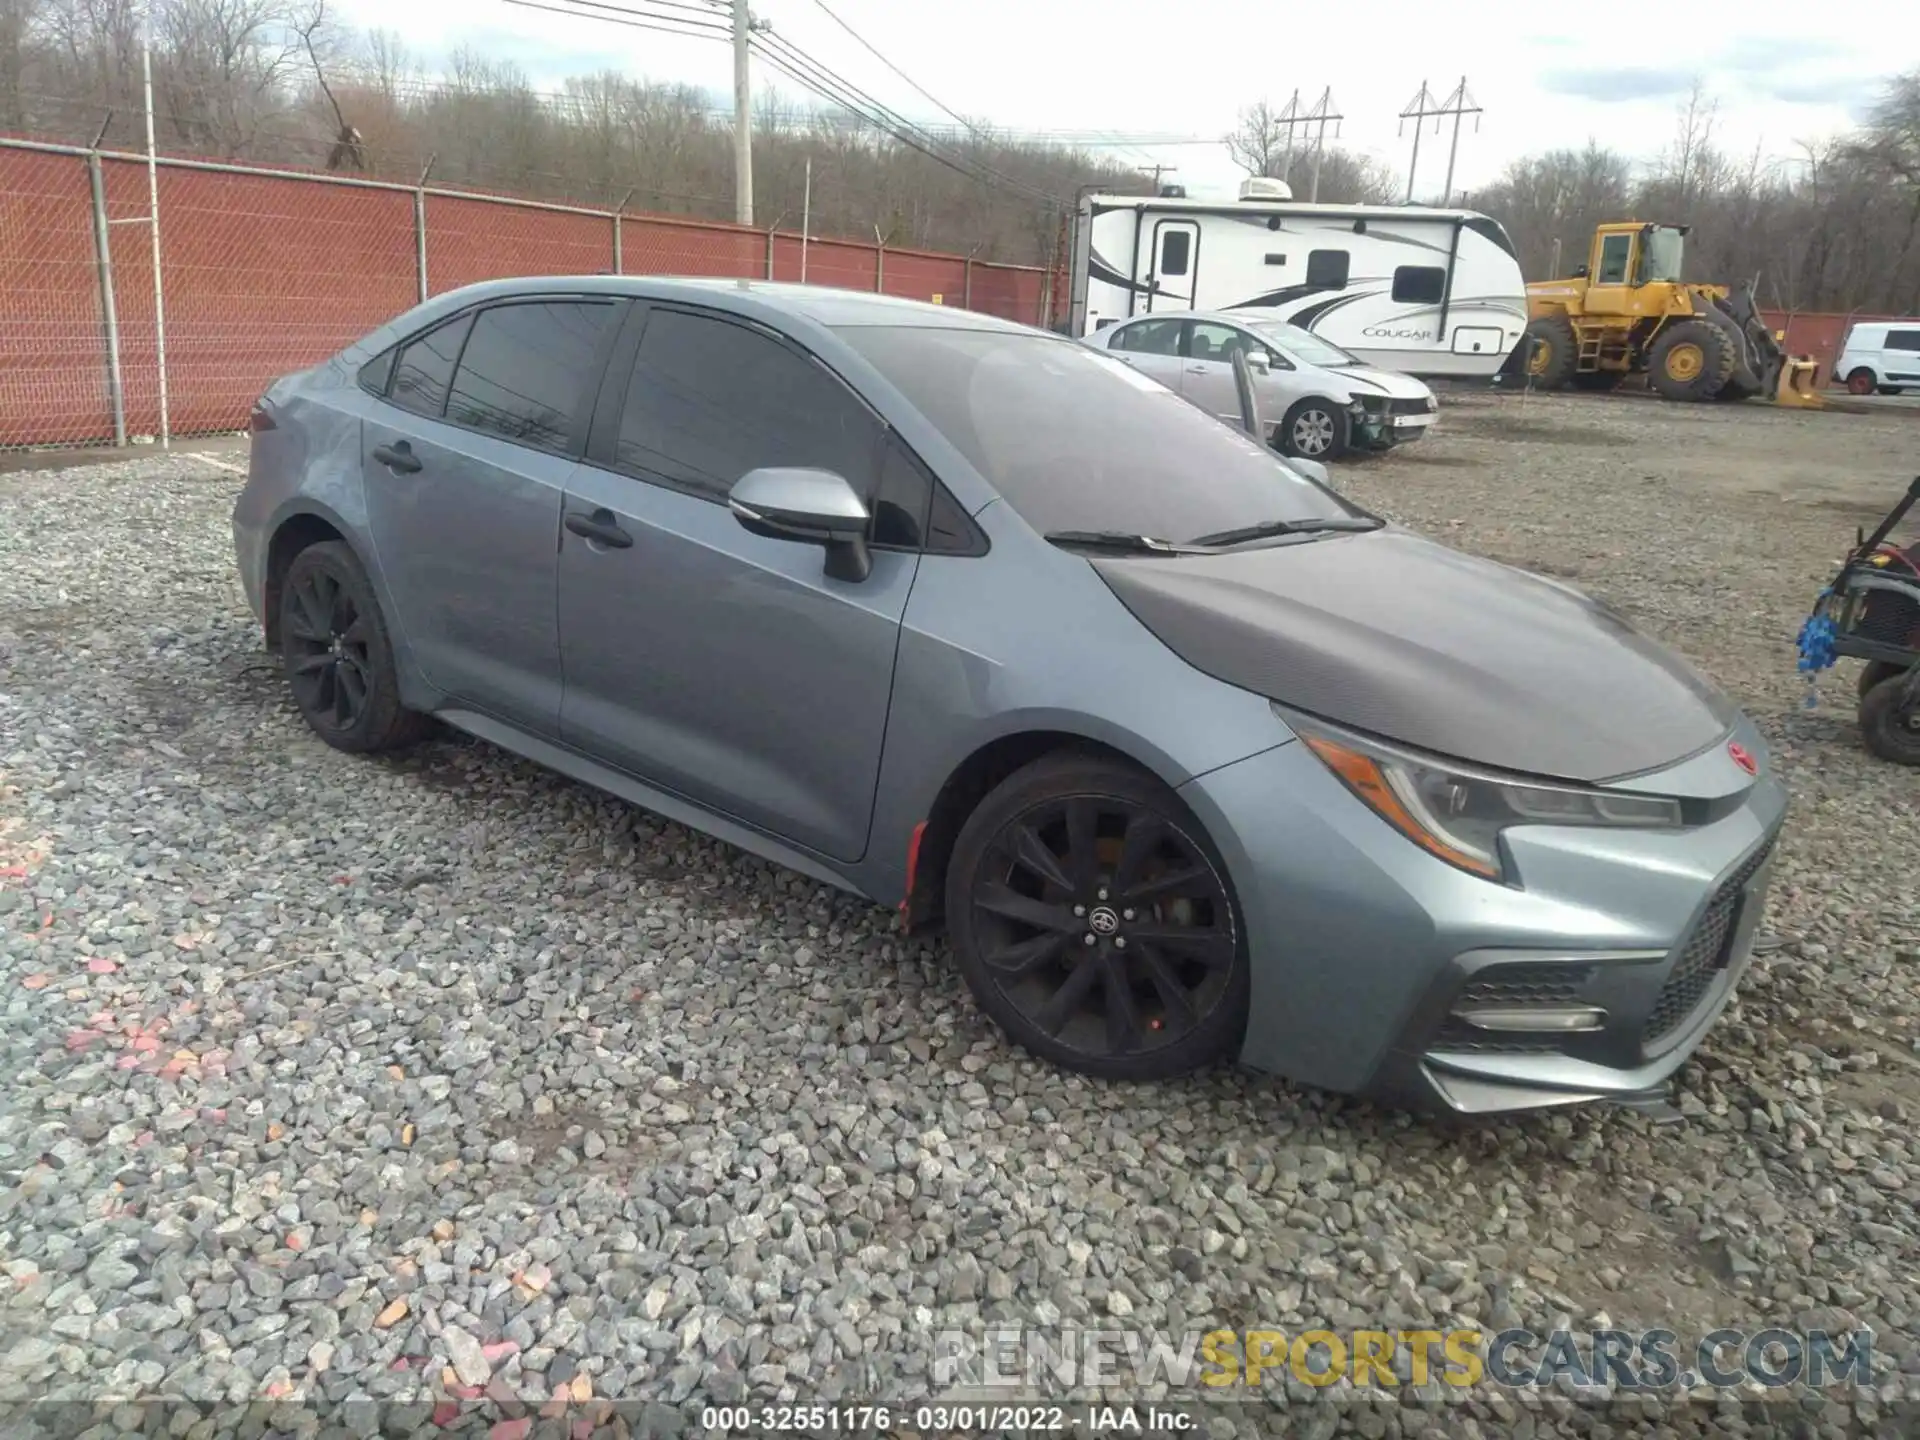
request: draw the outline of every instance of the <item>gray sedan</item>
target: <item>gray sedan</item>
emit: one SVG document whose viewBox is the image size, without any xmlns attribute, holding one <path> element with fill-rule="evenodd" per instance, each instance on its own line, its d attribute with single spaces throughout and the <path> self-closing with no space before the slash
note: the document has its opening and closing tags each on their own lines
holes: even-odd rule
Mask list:
<svg viewBox="0 0 1920 1440">
<path fill-rule="evenodd" d="M 962 311 L 816 288 L 603 277 L 499 281 L 438 296 L 260 398 L 234 531 L 241 581 L 309 726 L 331 746 L 366 753 L 415 741 L 435 719 L 900 912 L 909 929 L 944 922 L 955 962 L 982 1008 L 1034 1054 L 1102 1077 L 1164 1077 L 1228 1058 L 1391 1102 L 1472 1112 L 1648 1095 L 1680 1065 L 1726 1003 L 1749 954 L 1785 802 L 1754 727 L 1688 666 L 1579 593 L 1388 526 L 1114 358 L 1076 342 Z"/>
<path fill-rule="evenodd" d="M 1322 462 L 1333 461 L 1349 450 L 1380 451 L 1421 438 L 1436 420 L 1438 405 L 1429 387 L 1421 380 L 1371 366 L 1306 329 L 1252 312 L 1210 311 L 1158 312 L 1099 331 L 1086 342 L 1106 350 L 1208 412 L 1233 421 L 1240 413 L 1232 361 L 1237 350 L 1249 359 L 1261 415 L 1271 424 L 1271 442 L 1283 454 Z"/>
</svg>

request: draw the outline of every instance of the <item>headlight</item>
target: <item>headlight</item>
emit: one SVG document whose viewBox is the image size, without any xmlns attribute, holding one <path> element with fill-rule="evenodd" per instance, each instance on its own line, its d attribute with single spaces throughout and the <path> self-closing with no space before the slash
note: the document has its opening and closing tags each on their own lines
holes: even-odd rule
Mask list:
<svg viewBox="0 0 1920 1440">
<path fill-rule="evenodd" d="M 1299 734 L 1303 742 L 1374 812 L 1427 851 L 1470 873 L 1497 880 L 1506 878 L 1498 838 L 1507 828 L 1526 824 L 1672 830 L 1685 824 L 1681 804 L 1675 799 L 1536 782 L 1370 741 L 1299 718 L 1276 706 L 1276 711 Z"/>
</svg>

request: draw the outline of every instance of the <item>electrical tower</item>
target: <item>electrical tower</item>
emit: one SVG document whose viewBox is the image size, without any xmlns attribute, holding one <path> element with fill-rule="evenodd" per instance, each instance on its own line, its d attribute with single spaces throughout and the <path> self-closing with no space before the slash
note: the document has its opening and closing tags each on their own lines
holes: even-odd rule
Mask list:
<svg viewBox="0 0 1920 1440">
<path fill-rule="evenodd" d="M 1295 90 L 1287 103 L 1273 119 L 1274 126 L 1285 131 L 1281 177 L 1291 182 L 1291 161 L 1295 127 L 1312 127 L 1314 131 L 1314 152 L 1310 183 L 1309 203 L 1317 202 L 1322 158 L 1327 124 L 1333 124 L 1338 139 L 1338 125 L 1345 117 L 1335 111 L 1329 86 L 1311 108 L 1302 111 L 1299 90 Z"/>
<path fill-rule="evenodd" d="M 1458 85 L 1444 100 L 1435 101 L 1424 79 L 1418 93 L 1401 113 L 1401 134 L 1408 119 L 1414 122 L 1412 160 L 1409 171 L 1407 202 L 1412 204 L 1423 123 L 1426 118 L 1435 118 L 1437 136 L 1447 116 L 1452 116 L 1454 123 L 1442 200 L 1443 205 L 1452 204 L 1453 182 L 1462 119 L 1469 114 L 1475 117 L 1475 133 L 1479 128 L 1479 117 L 1483 112 L 1468 90 L 1467 79 L 1463 74 Z"/>
</svg>

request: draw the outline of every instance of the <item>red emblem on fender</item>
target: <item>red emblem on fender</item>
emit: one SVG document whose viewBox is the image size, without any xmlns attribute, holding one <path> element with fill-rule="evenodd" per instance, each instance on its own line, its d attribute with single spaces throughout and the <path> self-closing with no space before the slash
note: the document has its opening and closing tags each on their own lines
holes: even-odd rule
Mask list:
<svg viewBox="0 0 1920 1440">
<path fill-rule="evenodd" d="M 1757 775 L 1758 763 L 1750 751 L 1737 742 L 1730 742 L 1727 747 L 1728 754 L 1737 765 L 1749 775 Z"/>
</svg>

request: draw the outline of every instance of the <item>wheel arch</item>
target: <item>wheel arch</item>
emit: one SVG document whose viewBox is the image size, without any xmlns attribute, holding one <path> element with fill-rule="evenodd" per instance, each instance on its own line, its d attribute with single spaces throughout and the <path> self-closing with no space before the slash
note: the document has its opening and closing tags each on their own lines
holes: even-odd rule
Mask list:
<svg viewBox="0 0 1920 1440">
<path fill-rule="evenodd" d="M 315 544 L 336 541 L 347 544 L 371 577 L 372 568 L 350 537 L 349 529 L 323 507 L 309 506 L 293 510 L 277 518 L 268 541 L 262 575 L 262 614 L 267 648 L 278 650 L 280 604 L 286 575 L 295 557 Z"/>
<path fill-rule="evenodd" d="M 1014 773 L 1049 755 L 1072 753 L 1111 759 L 1132 766 L 1174 788 L 1187 777 L 1168 774 L 1166 767 L 1143 758 L 1149 747 L 1127 745 L 1079 731 L 1043 726 L 1006 731 L 981 743 L 949 770 L 909 841 L 910 857 L 902 913 L 909 933 L 941 920 L 947 868 L 957 839 L 968 818 L 993 789 Z"/>
</svg>

